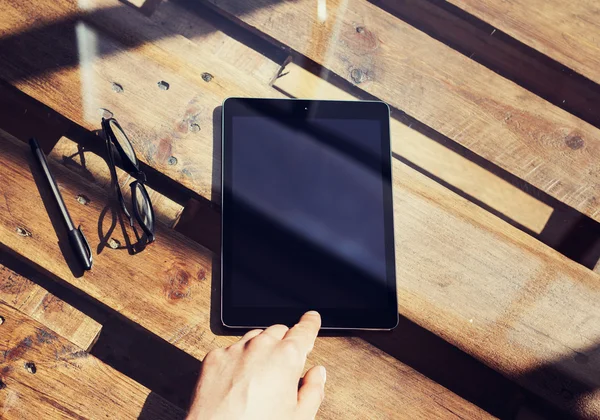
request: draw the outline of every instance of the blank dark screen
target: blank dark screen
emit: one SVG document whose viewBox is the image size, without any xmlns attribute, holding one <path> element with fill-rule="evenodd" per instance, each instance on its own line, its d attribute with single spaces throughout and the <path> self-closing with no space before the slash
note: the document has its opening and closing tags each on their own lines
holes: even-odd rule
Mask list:
<svg viewBox="0 0 600 420">
<path fill-rule="evenodd" d="M 233 199 L 229 209 L 230 257 L 232 305 L 238 307 L 337 308 L 376 308 L 386 303 L 386 275 L 383 184 L 381 172 L 382 148 L 381 129 L 379 120 L 313 119 L 299 124 L 291 120 L 239 116 L 232 119 L 231 188 Z"/>
</svg>

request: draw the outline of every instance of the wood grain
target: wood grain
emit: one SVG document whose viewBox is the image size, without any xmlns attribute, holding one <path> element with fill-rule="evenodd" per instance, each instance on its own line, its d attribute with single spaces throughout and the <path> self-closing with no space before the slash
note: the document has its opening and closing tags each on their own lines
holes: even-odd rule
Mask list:
<svg viewBox="0 0 600 420">
<path fill-rule="evenodd" d="M 89 351 L 99 336 L 102 326 L 94 320 L 61 300 L 30 280 L 1 265 L 0 266 L 0 301 L 18 310 L 44 326 L 60 335 L 82 349 Z"/>
<path fill-rule="evenodd" d="M 533 232 L 541 233 L 554 209 L 457 153 L 392 118 L 390 124 L 392 139 L 392 152 L 403 157 L 428 172 L 499 212 Z M 293 63 L 291 63 L 280 70 L 282 76 L 274 80 L 273 86 L 292 97 L 324 99 L 357 100 L 357 98 Z"/>
<path fill-rule="evenodd" d="M 218 109 L 227 96 L 263 96 L 282 97 L 280 93 L 259 83 L 254 77 L 213 55 L 214 45 L 193 42 L 182 36 L 166 32 L 140 13 L 116 0 L 96 0 L 85 2 L 85 7 L 79 8 L 75 0 L 58 0 L 51 5 L 4 1 L 0 2 L 5 17 L 0 28 L 0 61 L 6 64 L 0 66 L 0 77 L 85 128 L 97 131 L 102 115 L 114 115 L 126 131 L 136 150 L 139 159 L 165 175 L 204 197 L 218 199 L 220 188 L 218 176 L 213 184 L 213 173 L 220 172 L 220 158 L 213 159 L 213 120 L 219 118 Z M 210 73 L 214 78 L 206 82 L 203 73 Z M 37 26 L 28 26 L 31 21 L 39 22 Z"/>
<path fill-rule="evenodd" d="M 567 3 L 559 0 L 536 0 L 532 1 L 520 0 L 507 2 L 468 0 L 448 0 L 453 4 L 502 30 L 522 42 L 564 64 L 599 84 L 600 82 L 600 7 L 595 0 L 578 0 Z"/>
<path fill-rule="evenodd" d="M 394 197 L 396 229 L 398 292 L 400 312 L 404 315 L 556 405 L 568 410 L 577 417 L 593 419 L 600 415 L 600 278 L 596 273 L 576 264 L 517 229 L 507 228 L 506 223 L 485 212 L 473 212 L 474 203 L 458 201 L 452 192 L 432 188 L 432 182 L 398 163 L 394 164 Z"/>
<path fill-rule="evenodd" d="M 217 282 L 213 278 L 213 254 L 178 233 L 159 225 L 156 242 L 141 252 L 131 256 L 125 249 L 110 249 L 99 245 L 98 229 L 105 233 L 110 224 L 110 217 L 102 216 L 107 200 L 104 190 L 87 182 L 53 162 L 51 166 L 75 224 L 81 225 L 94 251 L 94 267 L 82 277 L 74 277 L 57 244 L 57 236 L 35 186 L 26 146 L 3 134 L 0 143 L 0 161 L 4 167 L 0 174 L 0 219 L 0 240 L 3 245 L 20 254 L 44 270 L 95 298 L 179 348 L 200 359 L 210 350 L 233 343 L 236 337 L 222 335 L 219 325 Z M 309 361 L 311 366 L 318 363 L 331 367 L 328 382 L 328 397 L 322 412 L 324 418 L 340 419 L 353 418 L 423 418 L 442 417 L 451 411 L 459 416 L 474 418 L 489 418 L 486 413 L 373 346 L 357 338 L 328 337 L 319 339 Z M 24 237 L 14 234 L 14 225 L 25 224 L 32 236 Z M 91 201 L 86 206 L 78 204 L 74 197 L 84 190 Z M 118 223 L 110 236 L 125 244 L 124 236 Z"/>
<path fill-rule="evenodd" d="M 212 1 L 213 6 L 226 15 L 303 54 L 371 94 L 385 101 L 474 152 L 596 220 L 600 220 L 600 202 L 597 197 L 600 173 L 594 159 L 600 152 L 600 131 L 451 49 L 365 0 L 327 0 L 327 19 L 320 22 L 313 0 L 274 3 L 258 0 L 239 2 L 232 0 Z"/>
<path fill-rule="evenodd" d="M 511 37 L 497 28 L 478 19 L 445 1 L 429 0 L 378 0 L 377 5 L 406 22 L 490 69 L 561 108 L 595 126 L 600 128 L 600 115 L 595 111 L 600 105 L 600 86 L 547 56 Z"/>
<path fill-rule="evenodd" d="M 3 338 L 0 342 L 0 350 L 3 354 L 0 380 L 3 385 L 0 390 L 0 418 L 8 420 L 84 418 L 155 419 L 184 419 L 184 414 L 181 410 L 119 372 L 106 365 L 38 322 L 0 301 L 0 312 L 6 321 L 0 327 Z M 34 364 L 35 372 L 27 369 L 26 364 Z"/>
</svg>

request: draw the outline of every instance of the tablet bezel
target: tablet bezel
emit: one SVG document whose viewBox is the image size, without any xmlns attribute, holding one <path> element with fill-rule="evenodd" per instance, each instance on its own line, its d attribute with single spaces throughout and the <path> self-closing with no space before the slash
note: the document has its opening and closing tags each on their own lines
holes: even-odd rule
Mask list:
<svg viewBox="0 0 600 420">
<path fill-rule="evenodd" d="M 221 321 L 224 326 L 232 328 L 265 328 L 276 323 L 288 325 L 293 325 L 305 310 L 318 310 L 322 318 L 322 329 L 367 329 L 386 330 L 393 329 L 398 323 L 396 285 L 391 166 L 391 151 L 389 121 L 389 107 L 385 103 L 377 101 L 338 101 L 291 99 L 227 98 L 223 103 L 222 110 L 221 177 Z M 384 221 L 386 264 L 386 306 L 374 310 L 357 309 L 303 308 L 284 308 L 276 307 L 262 308 L 233 306 L 232 301 L 231 285 L 233 280 L 227 266 L 231 253 L 229 239 L 231 234 L 227 220 L 229 216 L 229 204 L 234 198 L 230 187 L 232 175 L 232 123 L 235 116 L 266 115 L 287 117 L 291 116 L 300 124 L 308 118 L 363 119 L 378 120 L 381 128 L 382 148 L 381 174 L 383 179 Z"/>
</svg>

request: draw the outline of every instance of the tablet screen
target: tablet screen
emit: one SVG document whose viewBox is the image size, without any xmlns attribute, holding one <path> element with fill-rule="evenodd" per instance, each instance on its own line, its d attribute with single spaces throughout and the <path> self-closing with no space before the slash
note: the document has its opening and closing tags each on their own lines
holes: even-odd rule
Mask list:
<svg viewBox="0 0 600 420">
<path fill-rule="evenodd" d="M 224 143 L 223 260 L 223 289 L 224 305 L 229 306 L 239 315 L 261 314 L 274 322 L 282 322 L 289 315 L 312 309 L 320 310 L 324 320 L 329 318 L 333 327 L 338 326 L 344 313 L 390 313 L 389 305 L 396 305 L 390 297 L 390 248 L 389 226 L 391 199 L 389 172 L 389 139 L 387 122 L 366 112 L 367 118 L 332 111 L 331 102 L 247 100 L 238 111 L 229 116 L 227 102 L 224 110 L 226 139 Z M 306 102 L 304 109 L 297 102 Z M 283 106 L 276 102 L 292 103 Z M 386 105 L 380 108 L 388 113 Z"/>
</svg>

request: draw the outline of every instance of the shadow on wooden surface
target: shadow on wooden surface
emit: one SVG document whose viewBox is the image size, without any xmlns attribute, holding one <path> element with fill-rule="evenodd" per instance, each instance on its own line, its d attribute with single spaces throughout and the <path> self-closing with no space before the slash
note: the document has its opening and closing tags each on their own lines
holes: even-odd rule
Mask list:
<svg viewBox="0 0 600 420">
<path fill-rule="evenodd" d="M 220 254 L 221 232 L 221 220 L 220 215 L 221 197 L 220 193 L 221 185 L 221 149 L 222 145 L 221 136 L 221 118 L 222 106 L 217 106 L 213 112 L 213 148 L 212 171 L 212 185 L 211 200 L 192 198 L 188 200 L 175 226 L 175 230 L 193 239 L 209 249 L 216 254 Z"/>
<path fill-rule="evenodd" d="M 212 171 L 212 189 L 211 202 L 220 208 L 221 204 L 221 193 L 222 171 L 222 106 L 219 106 L 214 109 L 212 121 L 213 125 L 213 148 Z"/>
<path fill-rule="evenodd" d="M 235 330 L 224 327 L 221 320 L 221 270 L 220 257 L 214 254 L 212 263 L 211 294 L 210 326 L 211 331 L 216 335 L 234 335 L 237 331 L 238 335 L 241 331 L 242 335 L 244 333 L 240 330 Z"/>
<path fill-rule="evenodd" d="M 86 12 L 81 9 L 73 9 L 73 13 L 57 20 L 39 25 L 35 25 L 20 32 L 11 34 L 0 38 L 0 58 L 3 63 L 21 63 L 17 65 L 3 66 L 0 70 L 2 79 L 13 84 L 22 80 L 27 80 L 46 73 L 59 71 L 60 69 L 76 67 L 80 64 L 80 57 L 77 34 L 77 27 L 83 22 L 88 22 L 92 24 L 99 21 L 109 22 L 121 19 L 122 9 L 131 7 L 124 4 L 117 7 L 107 7 Z M 179 34 L 163 27 L 163 31 L 155 31 L 153 36 L 143 40 L 130 37 L 122 39 L 122 47 L 131 49 L 139 46 L 145 42 L 152 42 L 159 38 L 171 36 Z M 208 11 L 205 6 L 182 0 L 175 2 L 191 13 L 217 15 Z M 107 44 L 103 44 L 95 52 L 97 57 L 112 55 L 119 51 L 112 46 Z M 244 33 L 244 42 L 250 45 L 266 45 L 265 41 L 259 41 L 257 36 Z M 256 4 L 251 2 L 241 2 L 240 7 L 244 13 L 251 13 L 256 8 Z M 194 32 L 195 37 L 212 30 L 205 26 Z M 261 7 L 266 7 L 282 0 L 267 0 L 261 3 Z M 222 26 L 226 19 L 215 17 L 216 25 Z M 276 56 L 281 55 L 275 52 L 270 54 Z M 276 57 L 281 61 L 286 58 Z M 272 47 L 268 50 L 275 51 Z M 237 32 L 230 29 L 229 32 Z"/>
<path fill-rule="evenodd" d="M 143 14 L 147 16 L 151 16 L 152 14 L 161 3 L 164 0 L 131 0 L 133 1 L 125 0 L 119 0 L 120 2 L 137 10 Z"/>
<path fill-rule="evenodd" d="M 369 0 L 390 13 L 504 77 L 516 83 L 559 107 L 600 128 L 600 115 L 597 111 L 600 107 L 600 86 L 562 64 L 513 38 L 490 25 L 446 1 L 440 0 Z"/>
<path fill-rule="evenodd" d="M 138 417 L 138 420 L 158 420 L 162 419 L 177 420 L 184 420 L 187 414 L 182 410 L 178 412 L 173 412 L 173 407 L 166 404 L 163 398 L 154 392 L 151 392 L 147 398 Z"/>
<path fill-rule="evenodd" d="M 62 300 L 78 309 L 102 324 L 103 328 L 99 339 L 92 349 L 91 354 L 183 409 L 188 408 L 200 370 L 201 362 L 97 301 L 60 284 L 56 280 L 28 265 L 6 252 L 0 250 L 0 263 L 29 278 Z M 465 399 L 474 403 L 499 418 L 515 418 L 518 408 L 524 405 L 543 414 L 546 419 L 567 418 L 561 413 L 553 410 L 543 401 L 428 331 L 401 317 L 399 327 L 392 332 L 330 333 L 321 335 L 333 336 L 337 335 L 361 337 Z M 220 294 L 212 293 L 211 328 L 216 334 L 230 335 L 240 331 L 225 329 L 220 323 L 219 308 Z M 213 292 L 218 290 L 219 276 L 213 277 Z M 154 404 L 158 402 L 149 399 L 148 404 Z"/>
<path fill-rule="evenodd" d="M 448 148 L 461 154 L 480 166 L 504 179 L 521 190 L 554 208 L 554 213 L 541 233 L 537 234 L 460 190 L 407 161 L 402 161 L 411 166 L 455 192 L 533 236 L 572 259 L 592 269 L 600 259 L 600 224 L 579 212 L 565 205 L 515 176 L 473 153 L 464 147 L 407 116 L 399 110 L 394 110 L 395 117 Z M 427 23 L 427 16 L 437 16 L 435 22 L 440 21 L 443 29 L 432 27 L 440 37 L 453 35 L 457 37 L 457 42 L 476 39 L 482 52 L 486 52 L 489 42 L 495 42 L 495 34 L 483 40 L 480 27 L 482 23 L 476 25 L 462 17 L 456 17 L 436 2 L 418 2 L 406 0 L 395 6 L 393 12 L 426 32 L 428 27 L 419 27 L 418 22 Z M 102 155 L 101 147 L 93 142 L 90 132 L 75 124 L 63 121 L 59 115 L 53 112 L 47 112 L 53 118 L 47 118 L 44 113 L 36 112 L 31 104 L 39 104 L 42 108 L 48 108 L 29 98 L 24 100 L 28 104 L 21 119 L 30 122 L 23 124 L 15 124 L 14 119 L 20 114 L 1 101 L 3 109 L 9 109 L 8 118 L 0 117 L 0 123 L 10 132 L 18 135 L 29 134 L 32 130 L 19 128 L 19 126 L 39 126 L 41 122 L 60 121 L 51 125 L 63 128 L 68 123 L 68 137 L 98 154 Z M 182 206 L 188 205 L 190 199 L 194 199 L 208 209 L 210 215 L 214 204 L 166 176 L 142 163 L 142 170 L 148 175 L 148 186 Z M 25 32 L 0 39 L 0 55 L 4 53 L 3 44 L 7 44 L 40 43 L 37 32 L 65 30 L 60 28 L 60 22 L 56 22 L 44 27 L 35 27 Z M 298 62 L 303 61 L 318 74 L 331 79 L 332 83 L 352 92 L 365 99 L 373 99 L 368 94 L 335 75 L 329 77 L 326 71 L 304 57 L 298 56 Z M 222 22 L 221 26 L 243 41 L 253 39 L 267 51 L 268 42 L 247 30 L 231 24 L 221 17 L 215 17 L 217 22 Z M 211 16 L 217 14 L 203 5 L 183 0 L 177 0 L 176 3 L 191 13 L 207 13 Z M 208 232 L 201 228 L 198 238 L 194 238 L 214 251 L 218 248 L 218 243 L 215 239 L 214 231 Z M 76 50 L 64 54 L 63 65 L 77 65 Z M 13 98 L 26 96 L 2 82 L 1 90 L 6 90 Z M 554 77 L 562 78 L 556 83 L 564 83 L 578 77 L 569 75 L 561 70 Z M 213 179 L 220 179 L 217 162 L 217 149 L 213 158 Z M 25 77 L 35 76 L 36 68 L 30 69 L 30 74 L 25 66 L 17 70 Z M 590 87 L 581 80 L 579 90 L 594 91 L 595 87 Z M 108 9 L 101 11 L 90 12 L 105 14 L 110 17 L 118 11 Z M 189 223 L 182 223 L 181 229 L 191 224 L 192 217 L 181 217 Z M 594 110 L 599 101 L 584 104 Z M 217 109 L 213 115 L 213 123 L 218 122 L 219 114 Z M 213 202 L 218 202 L 219 198 L 215 194 L 216 188 L 213 184 Z M 221 124 L 215 124 L 214 138 L 217 139 L 217 130 Z M 74 18 L 66 21 L 69 26 L 78 20 Z M 213 213 L 208 219 L 215 220 L 220 217 Z M 388 2 L 379 0 L 378 5 L 384 7 Z M 544 85 L 550 90 L 551 83 L 547 79 Z M 494 47 L 490 47 L 488 55 L 493 56 Z M 35 54 L 40 52 L 39 47 L 30 52 Z M 52 61 L 52 69 L 56 69 L 57 62 Z M 541 66 L 554 67 L 543 62 Z M 220 145 L 220 141 L 215 141 L 213 145 Z M 279 50 L 271 45 L 270 50 Z M 528 54 L 520 53 L 524 58 Z M 459 47 L 451 43 L 454 48 Z M 59 53 L 59 67 L 61 62 Z"/>
<path fill-rule="evenodd" d="M 85 294 L 73 289 L 43 269 L 23 261 L 23 257 L 16 255 L 0 246 L 0 263 L 37 284 L 61 300 L 69 304 L 101 324 L 104 328 L 90 353 L 106 364 L 111 366 L 160 395 L 170 402 L 184 409 L 189 405 L 201 365 L 200 361 L 175 347 L 156 335 L 128 319 L 109 307 Z"/>
<path fill-rule="evenodd" d="M 457 348 L 448 344 L 444 340 L 400 315 L 400 320 L 397 328 L 390 332 L 359 332 L 355 334 L 423 374 L 494 415 L 503 418 L 514 418 L 519 408 L 526 401 L 526 396 L 522 389 L 516 384 Z"/>
<path fill-rule="evenodd" d="M 278 48 L 262 37 L 245 29 L 239 25 L 233 23 L 200 0 L 169 0 L 169 2 L 179 7 L 185 13 L 194 14 L 208 22 L 226 35 L 242 43 L 265 56 L 276 63 L 283 64 L 289 56 L 288 50 L 284 49 Z M 197 38 L 201 33 L 196 27 L 186 28 L 186 38 Z M 242 9 L 244 14 L 253 12 L 254 5 L 248 3 L 252 2 L 240 2 L 239 5 Z M 270 7 L 275 4 L 285 0 L 267 0 L 261 2 L 261 7 Z"/>
<path fill-rule="evenodd" d="M 69 127 L 70 121 L 50 108 L 42 104 L 38 101 L 26 95 L 15 87 L 0 79 L 0 124 L 3 130 L 24 141 L 32 137 L 36 137 L 45 153 L 49 153 L 52 148 Z"/>
<path fill-rule="evenodd" d="M 447 148 L 460 154 L 481 167 L 494 174 L 531 196 L 553 208 L 552 214 L 541 232 L 537 233 L 520 224 L 504 214 L 474 197 L 457 188 L 408 160 L 396 154 L 393 157 L 430 178 L 457 194 L 493 214 L 551 247 L 571 259 L 591 269 L 595 267 L 600 260 L 600 223 L 561 202 L 530 184 L 437 132 L 397 110 L 393 110 L 392 115 L 405 124 Z"/>
<path fill-rule="evenodd" d="M 200 362 L 151 333 L 121 316 L 111 309 L 88 297 L 84 297 L 56 283 L 50 277 L 34 273 L 35 280 L 56 295 L 101 322 L 106 327 L 92 353 L 97 357 L 182 407 L 187 406 L 200 366 Z M 515 406 L 525 394 L 520 388 L 436 336 L 419 327 L 404 320 L 398 331 L 402 336 L 402 344 L 391 347 L 386 334 L 378 333 L 364 337 L 405 363 L 444 385 L 449 389 L 502 417 L 513 415 Z M 539 238 L 567 255 L 576 260 L 583 257 L 597 260 L 597 255 L 589 257 L 590 251 L 598 242 L 598 223 L 563 205 L 564 213 L 556 212 L 551 221 Z M 422 126 L 422 130 L 446 146 L 455 149 L 504 176 L 525 191 L 552 204 L 556 208 L 560 207 L 560 203 L 497 167 L 426 127 Z M 148 167 L 144 166 L 152 187 L 172 197 L 178 197 L 181 203 L 186 203 L 193 193 Z M 219 310 L 220 304 L 220 278 L 218 260 L 213 266 L 212 305 L 210 323 L 214 333 L 232 334 L 221 327 Z M 573 360 L 560 360 L 524 375 L 525 381 L 528 376 L 546 375 L 556 388 L 557 395 L 561 395 L 560 381 L 556 384 L 556 378 L 560 378 L 562 364 L 579 363 L 576 356 Z M 80 127 L 71 124 L 70 135 L 85 143 L 91 134 Z M 553 231 L 566 225 L 572 226 L 566 236 L 558 240 Z M 592 347 L 590 351 L 584 351 L 579 360 L 597 358 L 597 347 Z M 581 393 L 571 398 L 581 398 L 593 391 L 581 384 Z M 7 47 L 6 40 L 0 40 L 0 51 Z M 29 267 L 20 267 L 26 272 L 31 272 Z M 213 165 L 213 180 L 217 166 Z M 498 402 L 498 394 L 505 398 Z M 156 403 L 148 399 L 149 406 Z M 213 123 L 218 114 L 216 109 Z M 62 59 L 68 66 L 68 59 Z"/>
<path fill-rule="evenodd" d="M 532 384 L 532 388 L 539 388 L 540 378 L 544 378 L 543 384 L 545 388 L 540 391 L 551 390 L 557 400 L 563 401 L 565 405 L 572 405 L 576 407 L 582 407 L 580 415 L 585 416 L 585 407 L 595 405 L 592 394 L 598 394 L 600 389 L 596 388 L 585 382 L 585 370 L 597 370 L 600 365 L 600 342 L 595 345 L 591 346 L 586 349 L 576 349 L 572 357 L 567 357 L 552 361 L 540 367 L 524 373 L 519 379 L 523 383 L 527 383 Z M 566 377 L 564 372 L 568 371 L 572 372 L 578 370 L 582 373 L 580 378 L 574 376 Z"/>
<path fill-rule="evenodd" d="M 566 378 L 560 366 L 564 361 L 553 363 L 528 373 L 521 377 L 508 379 L 437 336 L 400 315 L 399 327 L 390 332 L 357 332 L 356 336 L 360 337 L 469 401 L 477 405 L 493 415 L 503 419 L 514 419 L 524 405 L 546 419 L 566 419 L 571 418 L 568 414 L 553 407 L 548 402 L 518 385 L 514 380 L 528 382 L 528 377 L 532 378 L 532 383 L 539 383 L 539 374 L 546 376 L 556 391 L 557 398 L 569 398 L 561 388 L 560 381 L 576 381 L 576 378 Z M 582 394 L 570 397 L 572 402 L 595 390 L 581 386 Z M 586 356 L 582 355 L 580 361 Z"/>
</svg>

